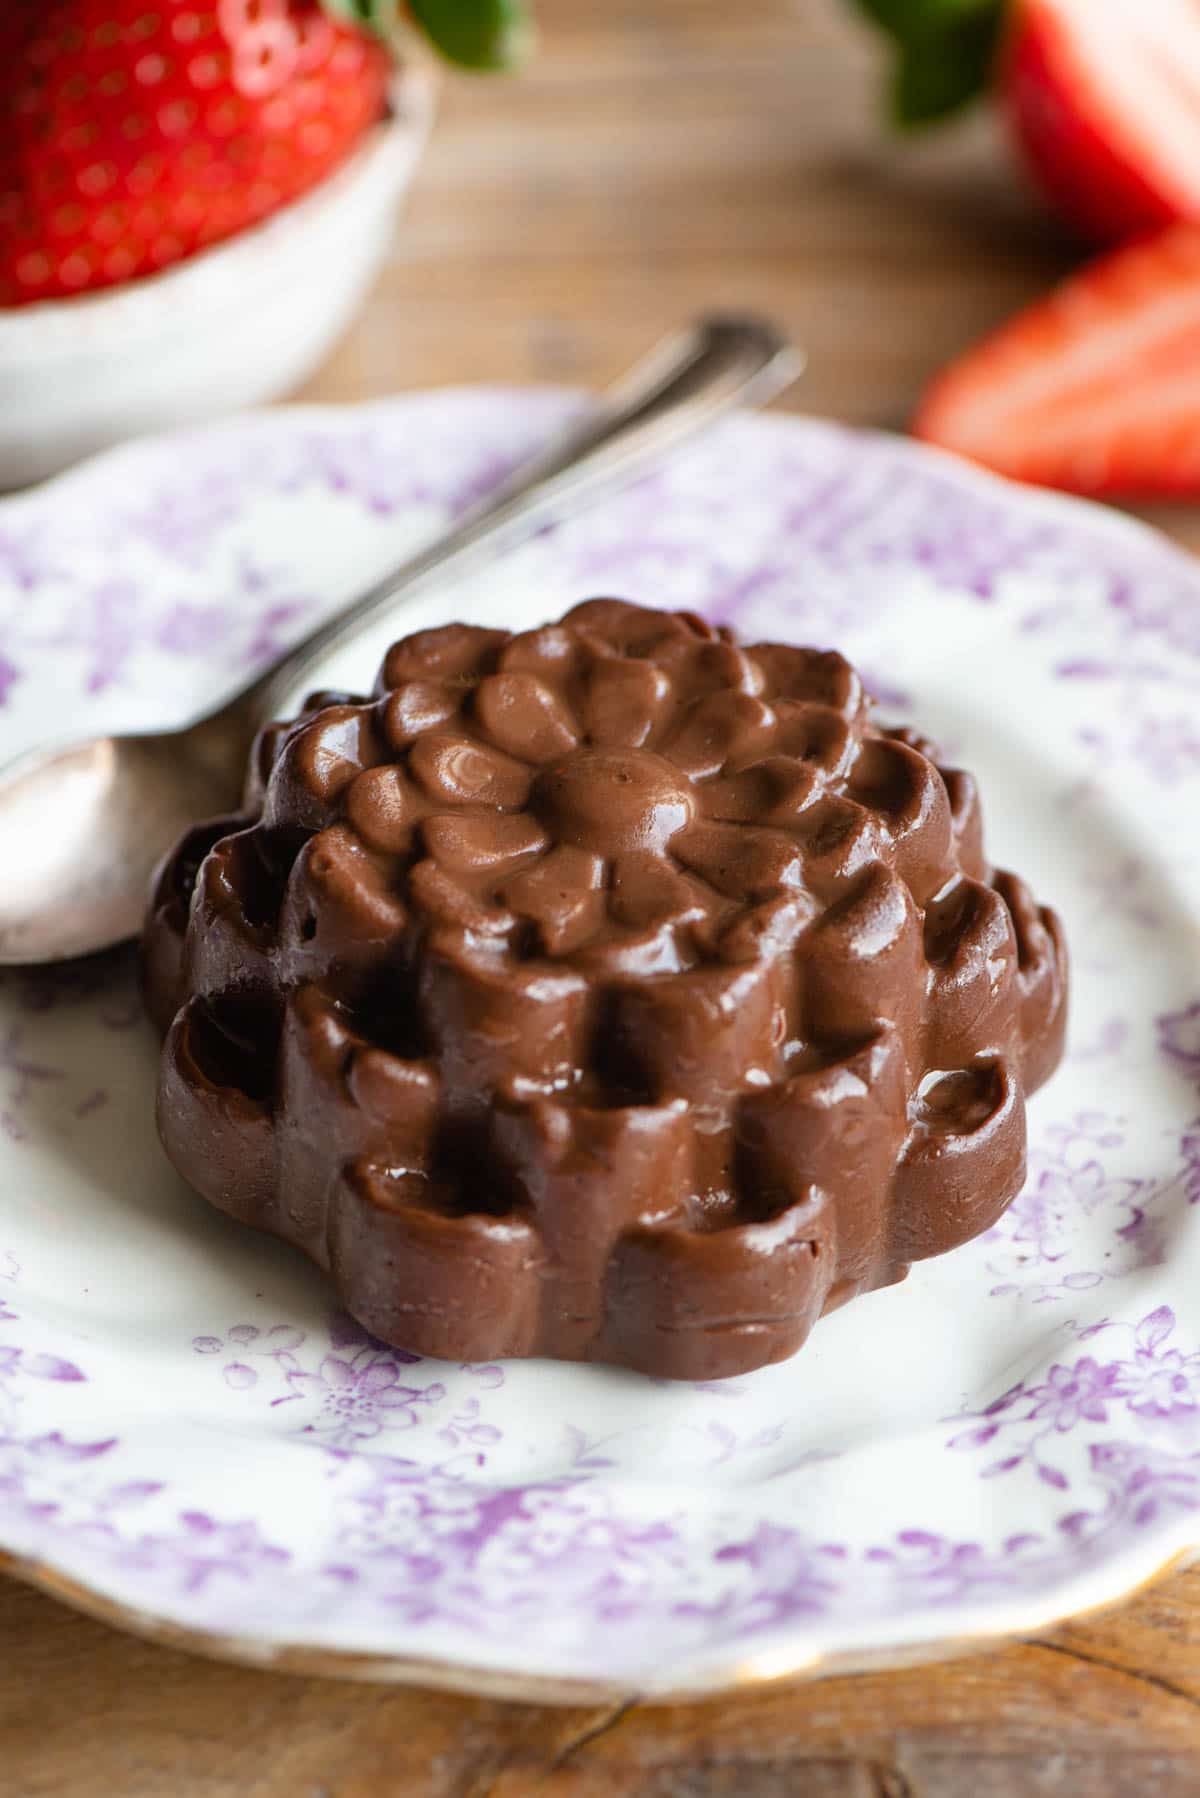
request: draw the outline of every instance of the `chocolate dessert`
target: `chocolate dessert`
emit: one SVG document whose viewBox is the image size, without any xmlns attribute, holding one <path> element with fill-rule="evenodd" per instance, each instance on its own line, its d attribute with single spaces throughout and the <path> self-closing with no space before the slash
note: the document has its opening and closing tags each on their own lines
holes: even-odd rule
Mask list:
<svg viewBox="0 0 1200 1798">
<path fill-rule="evenodd" d="M 242 812 L 194 828 L 159 871 L 144 943 L 148 1001 L 166 1036 L 159 1095 L 160 1132 L 175 1167 L 216 1207 L 294 1242 L 330 1273 L 347 1308 L 380 1339 L 458 1362 L 531 1355 L 621 1363 L 662 1377 L 705 1378 L 740 1373 L 793 1353 L 821 1313 L 986 1230 L 1021 1188 L 1025 1163 L 1025 1098 L 1059 1062 L 1065 1024 L 1066 962 L 1058 924 L 1015 877 L 986 863 L 975 784 L 913 732 L 878 729 L 856 673 L 837 653 L 736 641 L 698 618 L 599 599 L 529 633 L 451 626 L 410 636 L 389 650 L 374 697 L 317 694 L 297 721 L 267 727 L 255 748 Z"/>
</svg>

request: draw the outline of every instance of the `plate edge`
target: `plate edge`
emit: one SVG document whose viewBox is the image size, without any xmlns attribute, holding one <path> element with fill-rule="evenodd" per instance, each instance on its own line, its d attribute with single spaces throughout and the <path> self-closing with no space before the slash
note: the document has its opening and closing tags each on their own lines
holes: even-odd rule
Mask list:
<svg viewBox="0 0 1200 1798">
<path fill-rule="evenodd" d="M 966 1658 L 1015 1643 L 1032 1641 L 1073 1621 L 1104 1616 L 1200 1558 L 1199 1541 L 1178 1547 L 1119 1592 L 1024 1627 L 1004 1625 L 970 1634 L 840 1653 L 800 1652 L 789 1662 L 783 1652 L 743 1657 L 697 1681 L 645 1686 L 636 1682 L 514 1673 L 439 1659 L 334 1649 L 300 1641 L 270 1644 L 249 1637 L 195 1628 L 107 1597 L 43 1561 L 0 1549 L 0 1574 L 122 1634 L 222 1665 L 291 1676 L 432 1689 L 466 1696 L 561 1707 L 634 1703 L 648 1707 L 711 1700 L 747 1692 L 844 1676 L 896 1671 Z"/>
</svg>

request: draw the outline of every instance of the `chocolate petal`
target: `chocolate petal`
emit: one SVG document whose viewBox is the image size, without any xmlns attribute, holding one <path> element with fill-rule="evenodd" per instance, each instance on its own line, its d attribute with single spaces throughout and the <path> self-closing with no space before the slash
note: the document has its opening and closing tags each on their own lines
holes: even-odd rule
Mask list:
<svg viewBox="0 0 1200 1798">
<path fill-rule="evenodd" d="M 641 748 L 650 742 L 663 716 L 672 690 L 666 673 L 651 663 L 624 656 L 598 657 L 587 675 L 580 704 L 580 718 L 589 742 L 598 748 Z"/>
<path fill-rule="evenodd" d="M 949 799 L 938 768 L 909 746 L 880 739 L 864 745 L 851 773 L 847 790 L 851 797 L 870 811 L 887 832 L 890 842 L 890 857 L 920 906 L 943 886 L 952 857 L 953 831 Z"/>
<path fill-rule="evenodd" d="M 607 903 L 602 890 L 606 866 L 600 857 L 570 845 L 560 845 L 533 866 L 510 877 L 500 889 L 502 900 L 516 913 L 536 926 L 542 950 L 552 957 L 565 956 L 580 948 L 602 927 Z"/>
<path fill-rule="evenodd" d="M 531 775 L 528 767 L 495 749 L 468 737 L 441 733 L 419 737 L 409 752 L 409 769 L 430 801 L 437 806 L 483 806 L 516 811 L 527 802 Z"/>
<path fill-rule="evenodd" d="M 376 692 L 387 693 L 411 681 L 445 681 L 468 687 L 495 667 L 500 651 L 508 640 L 508 632 L 460 624 L 451 624 L 413 634 L 392 646 L 386 655 Z"/>
<path fill-rule="evenodd" d="M 657 855 L 634 852 L 617 856 L 613 865 L 608 905 L 609 915 L 617 924 L 635 930 L 658 925 L 669 925 L 675 928 L 703 922 L 710 909 L 709 898 L 702 890 Z"/>
<path fill-rule="evenodd" d="M 534 820 L 521 815 L 503 814 L 452 814 L 435 815 L 425 818 L 421 827 L 426 847 L 434 858 L 448 871 L 455 874 L 500 873 L 513 863 L 545 852 L 548 846 L 547 834 Z"/>
<path fill-rule="evenodd" d="M 777 745 L 780 753 L 795 758 L 809 766 L 828 784 L 841 778 L 849 770 L 861 742 L 842 715 L 831 706 L 786 699 L 775 702 L 778 721 Z"/>
<path fill-rule="evenodd" d="M 437 681 L 413 679 L 406 682 L 380 700 L 379 711 L 381 727 L 392 749 L 401 752 L 423 734 L 450 723 L 460 712 L 465 694 L 464 687 Z"/>
<path fill-rule="evenodd" d="M 756 757 L 770 749 L 775 735 L 776 717 L 770 707 L 757 698 L 739 691 L 722 691 L 696 701 L 673 734 L 664 741 L 661 751 L 694 780 L 705 780 L 718 773 L 730 760 Z"/>
<path fill-rule="evenodd" d="M 509 755 L 536 765 L 568 754 L 578 744 L 578 733 L 568 707 L 549 685 L 529 672 L 504 672 L 486 677 L 475 691 L 473 708 L 475 720 L 483 735 Z"/>
<path fill-rule="evenodd" d="M 755 644 L 748 646 L 745 652 L 762 672 L 764 696 L 770 700 L 788 698 L 831 707 L 852 724 L 859 721 L 869 705 L 860 676 L 840 653 L 786 645 Z"/>
<path fill-rule="evenodd" d="M 475 885 L 430 858 L 415 865 L 408 875 L 408 895 L 415 912 L 430 923 L 449 925 L 475 935 L 494 940 L 509 936 L 516 927 L 516 918 L 511 910 L 493 901 Z"/>
<path fill-rule="evenodd" d="M 783 890 L 798 890 L 805 886 L 805 860 L 803 850 L 794 838 L 784 832 L 715 823 L 696 826 L 672 839 L 672 855 L 699 874 L 720 893 L 746 904 L 754 904 Z"/>
<path fill-rule="evenodd" d="M 387 855 L 402 855 L 411 849 L 416 824 L 425 809 L 424 797 L 400 766 L 384 764 L 364 770 L 344 790 L 343 805 L 346 821 L 368 849 Z"/>
<path fill-rule="evenodd" d="M 270 826 L 318 830 L 334 820 L 338 798 L 362 770 L 384 759 L 384 746 L 378 734 L 374 708 L 338 706 L 301 723 L 289 733 L 278 752 L 268 780 L 263 807 L 263 821 Z"/>
<path fill-rule="evenodd" d="M 704 783 L 700 795 L 700 805 L 704 816 L 714 821 L 789 826 L 820 796 L 823 789 L 815 771 L 802 761 L 783 755 L 770 755 Z"/>
<path fill-rule="evenodd" d="M 1050 909 L 1038 906 L 1025 883 L 1012 873 L 997 872 L 994 883 L 1012 918 L 1018 952 L 1017 983 L 1020 994 L 1019 1030 L 1022 1042 L 1022 1071 L 1028 1092 L 1036 1091 L 1053 1072 L 1063 1054 L 1068 1016 L 1068 955 L 1059 919 Z"/>
</svg>

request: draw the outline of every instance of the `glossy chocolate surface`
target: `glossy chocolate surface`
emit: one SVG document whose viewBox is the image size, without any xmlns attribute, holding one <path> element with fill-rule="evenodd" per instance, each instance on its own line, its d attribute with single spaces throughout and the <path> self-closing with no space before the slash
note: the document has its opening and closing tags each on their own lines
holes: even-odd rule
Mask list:
<svg viewBox="0 0 1200 1798">
<path fill-rule="evenodd" d="M 159 1099 L 162 1139 L 179 1172 L 221 1210 L 294 1241 L 330 1273 L 346 1306 L 378 1337 L 407 1349 L 467 1362 L 524 1354 L 609 1361 L 680 1379 L 736 1374 L 792 1353 L 822 1312 L 989 1228 L 1022 1185 L 1026 1097 L 1057 1065 L 1066 1021 L 1066 964 L 1058 923 L 1015 878 L 986 865 L 975 784 L 913 733 L 878 730 L 856 673 L 834 652 L 738 643 L 698 619 L 605 600 L 580 605 L 559 624 L 519 635 L 455 625 L 409 637 L 389 650 L 374 697 L 319 694 L 296 722 L 268 727 L 256 745 L 242 814 L 195 828 L 160 870 L 144 941 L 147 999 L 166 1036 Z"/>
</svg>

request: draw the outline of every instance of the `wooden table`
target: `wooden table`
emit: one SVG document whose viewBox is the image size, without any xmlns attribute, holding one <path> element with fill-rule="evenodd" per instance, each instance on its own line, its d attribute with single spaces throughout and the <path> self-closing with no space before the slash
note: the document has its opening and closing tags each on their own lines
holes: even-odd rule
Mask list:
<svg viewBox="0 0 1200 1798">
<path fill-rule="evenodd" d="M 809 346 L 812 371 L 794 403 L 852 421 L 900 425 L 928 373 L 1065 265 L 1062 243 L 1017 184 L 986 120 L 932 144 L 898 147 L 876 131 L 872 104 L 879 68 L 874 44 L 831 0 L 544 0 L 544 54 L 521 82 L 450 83 L 437 138 L 385 276 L 353 333 L 307 391 L 307 398 L 356 399 L 410 386 L 466 381 L 600 383 L 636 355 L 654 335 L 704 306 L 749 304 L 773 312 Z M 1190 1798 L 1200 1789 L 1200 1572 L 1175 1576 L 1115 1614 L 945 1667 L 839 1679 L 692 1707 L 559 1710 L 246 1673 L 125 1639 L 15 1585 L 0 1590 L 0 1794 L 13 1798 L 506 1798 L 535 1791 L 567 1798 L 924 1798 L 1142 1794 Z M 1200 547 L 1200 518 L 1179 510 L 1161 520 Z"/>
</svg>

